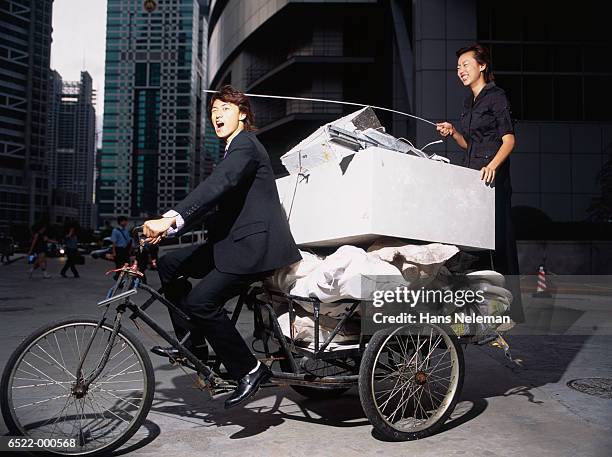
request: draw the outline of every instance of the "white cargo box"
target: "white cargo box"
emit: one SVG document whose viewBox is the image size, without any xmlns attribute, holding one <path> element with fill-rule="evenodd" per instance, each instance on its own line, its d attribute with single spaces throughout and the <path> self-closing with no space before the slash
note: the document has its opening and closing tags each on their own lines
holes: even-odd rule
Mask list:
<svg viewBox="0 0 612 457">
<path fill-rule="evenodd" d="M 296 174 L 276 180 L 281 201 L 289 219 L 291 231 L 299 246 L 338 246 L 344 244 L 363 244 L 382 236 L 396 237 L 413 240 L 451 244 L 467 249 L 494 249 L 494 206 L 495 190 L 480 180 L 479 171 L 375 147 L 370 147 L 345 158 L 341 164 L 327 163 L 308 171 L 306 175 Z"/>
</svg>

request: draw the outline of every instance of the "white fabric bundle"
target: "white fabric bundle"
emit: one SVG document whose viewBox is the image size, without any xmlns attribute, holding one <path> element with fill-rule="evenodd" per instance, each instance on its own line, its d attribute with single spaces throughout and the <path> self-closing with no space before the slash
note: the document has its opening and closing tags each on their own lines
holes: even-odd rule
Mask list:
<svg viewBox="0 0 612 457">
<path fill-rule="evenodd" d="M 324 259 L 310 253 L 301 251 L 303 260 L 286 268 L 277 270 L 273 276 L 266 281 L 266 286 L 293 295 L 318 298 L 323 304 L 342 299 L 357 299 L 370 300 L 374 290 L 392 290 L 399 286 L 413 288 L 426 286 L 434 280 L 443 264 L 458 252 L 458 247 L 435 243 L 426 245 L 404 245 L 384 247 L 367 252 L 360 248 L 348 245 L 342 246 Z M 398 243 L 397 239 L 387 244 Z M 379 242 L 374 246 L 382 246 Z"/>
<path fill-rule="evenodd" d="M 325 341 L 342 315 L 349 305 L 345 303 L 332 303 L 342 299 L 372 300 L 374 290 L 394 290 L 399 286 L 414 289 L 424 287 L 452 289 L 453 275 L 443 264 L 460 251 L 456 246 L 435 243 L 423 245 L 406 245 L 405 241 L 385 237 L 373 244 L 367 251 L 351 245 L 341 246 L 332 254 L 324 258 L 305 251 L 300 251 L 304 259 L 292 265 L 275 271 L 274 275 L 266 279 L 264 285 L 268 288 L 297 296 L 317 298 L 323 304 L 320 309 L 320 341 Z M 444 314 L 462 313 L 472 315 L 502 315 L 509 307 L 512 301 L 512 294 L 506 289 L 504 276 L 494 271 L 485 270 L 469 273 L 464 277 L 468 280 L 465 288 L 483 292 L 484 299 L 483 303 L 460 307 L 452 302 L 444 306 Z M 297 301 L 294 333 L 296 341 L 312 342 L 314 338 L 314 321 L 312 317 L 312 302 Z M 360 334 L 358 326 L 334 337 L 334 343 L 352 341 Z M 458 335 L 491 330 L 483 327 L 476 329 L 461 324 L 452 326 Z M 287 312 L 278 318 L 284 333 L 289 336 L 289 318 Z"/>
<path fill-rule="evenodd" d="M 453 307 L 456 305 L 445 306 L 444 312 L 448 313 L 460 313 L 471 316 L 501 316 L 507 311 L 511 304 L 513 299 L 512 293 L 505 288 L 505 279 L 503 275 L 497 272 L 490 270 L 483 270 L 466 274 L 469 289 L 483 292 L 484 300 L 480 303 L 474 303 L 468 306 L 461 308 Z M 486 324 L 468 324 L 456 323 L 450 326 L 457 335 L 476 334 L 485 335 L 491 333 L 496 326 L 491 327 Z"/>
</svg>

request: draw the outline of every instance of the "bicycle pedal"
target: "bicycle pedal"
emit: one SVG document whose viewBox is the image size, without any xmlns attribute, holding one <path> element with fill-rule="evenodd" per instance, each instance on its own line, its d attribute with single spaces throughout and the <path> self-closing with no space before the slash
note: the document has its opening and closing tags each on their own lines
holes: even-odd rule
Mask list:
<svg viewBox="0 0 612 457">
<path fill-rule="evenodd" d="M 196 382 L 197 387 L 201 390 L 206 390 L 210 393 L 211 397 L 228 392 L 232 392 L 236 389 L 237 385 L 236 381 L 223 379 L 216 375 L 213 376 L 213 380 L 214 386 L 211 386 L 211 383 L 202 377 L 201 373 Z"/>
<path fill-rule="evenodd" d="M 196 370 L 195 366 L 192 365 L 187 358 L 183 357 L 174 358 L 170 357 L 169 356 L 169 361 L 172 366 L 181 366 Z"/>
<path fill-rule="evenodd" d="M 237 384 L 225 381 L 216 383 L 214 387 L 208 386 L 208 390 L 211 396 L 214 396 L 230 392 L 232 392 L 237 388 Z"/>
<path fill-rule="evenodd" d="M 208 389 L 212 397 L 222 394 L 231 392 L 235 391 L 236 387 L 237 386 L 216 386 L 218 387 Z"/>
<path fill-rule="evenodd" d="M 169 356 L 168 358 L 169 362 L 172 366 L 177 366 L 182 365 L 182 361 L 181 358 L 174 358 Z"/>
</svg>

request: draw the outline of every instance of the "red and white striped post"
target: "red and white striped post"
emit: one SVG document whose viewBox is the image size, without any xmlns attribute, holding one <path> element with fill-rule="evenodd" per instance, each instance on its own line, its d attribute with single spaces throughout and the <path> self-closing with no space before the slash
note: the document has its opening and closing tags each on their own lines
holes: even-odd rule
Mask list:
<svg viewBox="0 0 612 457">
<path fill-rule="evenodd" d="M 540 265 L 538 275 L 536 292 L 531 296 L 542 298 L 548 298 L 552 296 L 548 291 L 546 283 L 545 270 L 543 265 Z"/>
</svg>

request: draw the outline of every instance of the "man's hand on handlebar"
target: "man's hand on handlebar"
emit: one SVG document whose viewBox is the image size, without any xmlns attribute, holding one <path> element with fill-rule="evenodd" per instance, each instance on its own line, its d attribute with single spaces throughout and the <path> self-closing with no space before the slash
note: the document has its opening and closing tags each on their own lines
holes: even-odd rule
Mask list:
<svg viewBox="0 0 612 457">
<path fill-rule="evenodd" d="M 176 225 L 175 218 L 165 217 L 167 218 L 156 219 L 145 221 L 143 228 L 143 233 L 146 238 L 145 241 L 151 244 L 158 244 L 162 238 L 166 236 L 168 229 Z"/>
</svg>

